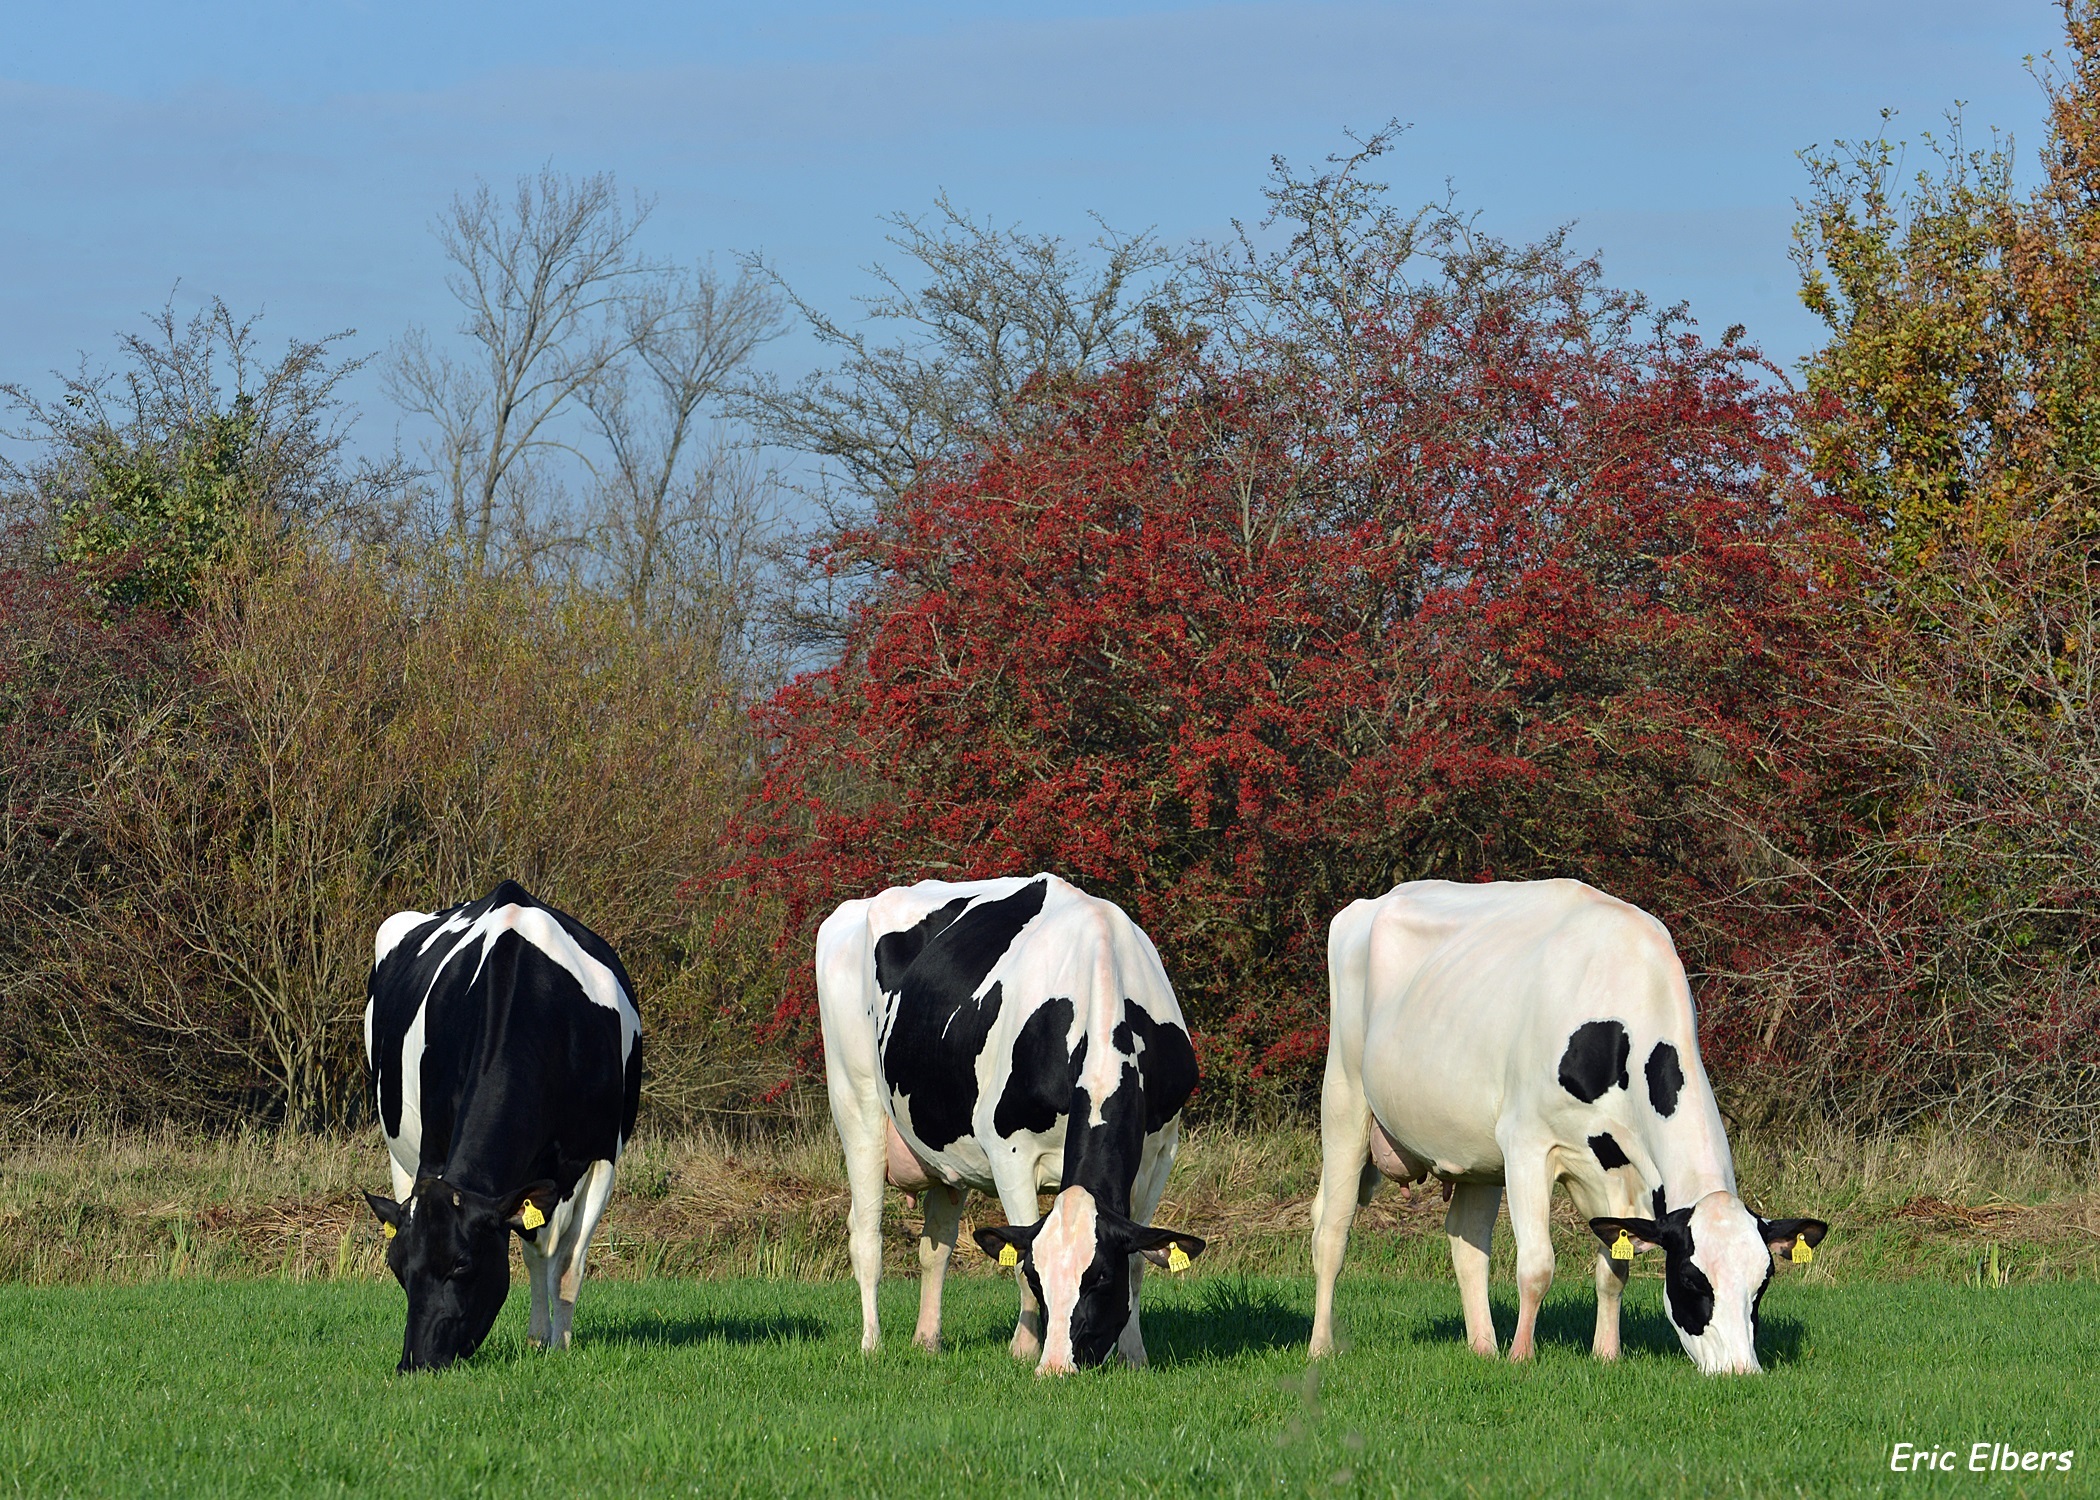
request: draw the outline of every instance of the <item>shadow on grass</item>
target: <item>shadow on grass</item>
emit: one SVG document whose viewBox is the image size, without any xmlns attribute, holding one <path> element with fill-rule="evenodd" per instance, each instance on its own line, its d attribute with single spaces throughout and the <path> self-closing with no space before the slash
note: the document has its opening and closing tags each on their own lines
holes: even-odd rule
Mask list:
<svg viewBox="0 0 2100 1500">
<path fill-rule="evenodd" d="M 1558 1345 L 1586 1353 L 1592 1348 L 1595 1328 L 1595 1303 L 1579 1299 L 1548 1302 L 1540 1311 L 1535 1334 L 1540 1347 Z M 1676 1331 L 1659 1309 L 1622 1304 L 1620 1326 L 1622 1353 L 1686 1358 Z M 1794 1363 L 1799 1359 L 1804 1336 L 1802 1324 L 1790 1317 L 1766 1317 L 1760 1319 L 1756 1344 L 1761 1365 L 1769 1367 Z M 1415 1343 L 1465 1342 L 1466 1332 L 1462 1313 L 1417 1322 L 1411 1337 Z M 1515 1302 L 1490 1298 L 1500 1345 L 1505 1355 L 1516 1320 Z"/>
<path fill-rule="evenodd" d="M 1140 1313 L 1148 1357 L 1154 1365 L 1171 1366 L 1232 1359 L 1242 1354 L 1305 1345 L 1310 1338 L 1311 1318 L 1273 1291 L 1255 1288 L 1242 1279 L 1219 1279 L 1198 1284 L 1193 1306 L 1148 1306 Z"/>
<path fill-rule="evenodd" d="M 611 1314 L 602 1320 L 595 1318 L 577 1333 L 578 1341 L 668 1346 L 720 1343 L 746 1345 L 814 1341 L 824 1339 L 830 1331 L 819 1319 L 795 1314 L 775 1314 L 753 1317 L 704 1315 L 667 1317 L 654 1314 Z"/>
</svg>

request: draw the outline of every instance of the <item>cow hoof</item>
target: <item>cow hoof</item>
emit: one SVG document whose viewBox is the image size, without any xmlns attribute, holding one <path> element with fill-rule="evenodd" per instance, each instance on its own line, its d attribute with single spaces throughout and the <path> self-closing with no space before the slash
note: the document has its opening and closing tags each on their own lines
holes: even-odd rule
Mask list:
<svg viewBox="0 0 2100 1500">
<path fill-rule="evenodd" d="M 937 1355 L 941 1352 L 941 1342 L 938 1334 L 922 1334 L 914 1334 L 912 1342 L 914 1347 L 928 1354 Z"/>
<path fill-rule="evenodd" d="M 1495 1359 L 1499 1357 L 1500 1353 L 1498 1346 L 1493 1342 L 1473 1342 L 1470 1346 L 1477 1355 L 1489 1359 Z M 1518 1357 L 1513 1350 L 1512 1358 Z"/>
<path fill-rule="evenodd" d="M 1334 1344 L 1332 1338 L 1314 1338 L 1309 1346 L 1308 1357 L 1312 1359 L 1319 1359 L 1329 1357 L 1334 1351 Z"/>
<path fill-rule="evenodd" d="M 1039 1358 L 1041 1351 L 1040 1339 L 1034 1333 L 1022 1329 L 1016 1333 L 1010 1345 L 1010 1353 L 1016 1360 L 1034 1362 Z"/>
</svg>

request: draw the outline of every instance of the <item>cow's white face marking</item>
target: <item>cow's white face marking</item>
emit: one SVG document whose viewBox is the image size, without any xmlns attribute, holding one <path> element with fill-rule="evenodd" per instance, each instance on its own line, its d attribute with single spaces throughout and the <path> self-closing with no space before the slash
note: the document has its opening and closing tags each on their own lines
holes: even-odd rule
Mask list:
<svg viewBox="0 0 2100 1500">
<path fill-rule="evenodd" d="M 1054 1374 L 1073 1373 L 1077 1368 L 1073 1342 L 1073 1321 L 1083 1277 L 1096 1257 L 1098 1216 L 1095 1200 L 1085 1188 L 1071 1187 L 1060 1193 L 1043 1221 L 1032 1245 L 1032 1259 L 1043 1295 L 1045 1342 L 1037 1373 Z"/>
<path fill-rule="evenodd" d="M 1680 1342 L 1701 1371 L 1708 1374 L 1761 1372 L 1755 1349 L 1756 1308 L 1772 1272 L 1772 1256 L 1757 1219 L 1732 1193 L 1719 1192 L 1707 1195 L 1693 1209 L 1688 1226 L 1693 1245 L 1690 1262 L 1710 1288 L 1711 1308 L 1705 1327 L 1696 1334 L 1679 1324 L 1676 1305 L 1665 1291 Z"/>
</svg>

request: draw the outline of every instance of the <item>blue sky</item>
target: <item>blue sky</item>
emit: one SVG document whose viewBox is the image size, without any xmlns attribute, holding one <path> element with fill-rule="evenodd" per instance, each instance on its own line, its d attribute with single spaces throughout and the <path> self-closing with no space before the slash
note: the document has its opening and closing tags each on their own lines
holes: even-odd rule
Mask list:
<svg viewBox="0 0 2100 1500">
<path fill-rule="evenodd" d="M 1804 146 L 1874 133 L 1889 106 L 1903 135 L 1934 127 L 1958 98 L 1972 125 L 2011 128 L 2028 164 L 2041 141 L 2041 97 L 2022 60 L 2058 44 L 2059 12 L 2045 0 L 1769 0 L 1765 3 L 1068 4 L 601 4 L 186 0 L 182 5 L 3 0 L 0 40 L 0 378 L 28 379 L 101 350 L 181 283 L 178 306 L 215 293 L 239 310 L 264 309 L 270 339 L 356 328 L 355 351 L 378 352 L 408 324 L 451 325 L 429 223 L 451 193 L 480 176 L 502 183 L 545 162 L 570 173 L 606 169 L 658 199 L 651 248 L 680 257 L 762 250 L 813 304 L 846 312 L 883 246 L 882 213 L 925 208 L 941 189 L 976 214 L 1085 239 L 1090 212 L 1173 239 L 1225 234 L 1233 217 L 1256 217 L 1270 154 L 1312 162 L 1391 117 L 1414 125 L 1385 172 L 1403 202 L 1438 195 L 1447 177 L 1492 232 L 1519 238 L 1574 220 L 1577 245 L 1602 251 L 1610 279 L 1690 306 L 1710 333 L 1741 321 L 1773 356 L 1791 362 L 1816 341 L 1786 257 Z M 806 338 L 771 345 L 765 359 L 790 374 L 814 357 Z M 366 441 L 391 434 L 394 421 L 366 382 Z"/>
</svg>

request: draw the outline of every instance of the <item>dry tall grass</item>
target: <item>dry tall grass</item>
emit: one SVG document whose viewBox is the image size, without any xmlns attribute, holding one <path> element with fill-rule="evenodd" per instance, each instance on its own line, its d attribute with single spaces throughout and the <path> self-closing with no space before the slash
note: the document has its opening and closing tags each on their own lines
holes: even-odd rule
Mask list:
<svg viewBox="0 0 2100 1500">
<path fill-rule="evenodd" d="M 379 1232 L 360 1195 L 388 1182 L 377 1134 L 319 1136 L 261 1132 L 208 1136 L 164 1130 L 31 1139 L 0 1149 L 0 1280 L 48 1283 L 210 1276 L 310 1279 L 384 1276 Z M 1816 1278 L 1982 1280 L 1994 1264 L 1998 1280 L 2100 1279 L 2100 1163 L 2014 1141 L 1922 1135 L 1857 1139 L 1828 1130 L 1806 1136 L 1738 1138 L 1744 1196 L 1768 1214 L 1816 1213 L 1835 1226 L 1811 1272 Z M 843 1279 L 850 1275 L 844 1228 L 848 1196 L 839 1150 L 820 1105 L 807 1100 L 763 1131 L 712 1126 L 637 1139 L 627 1155 L 591 1268 L 594 1275 Z M 1200 1272 L 1307 1275 L 1310 1205 L 1318 1168 L 1317 1134 L 1304 1127 L 1251 1130 L 1191 1129 L 1158 1218 L 1208 1238 Z M 1448 1276 L 1440 1196 L 1433 1185 L 1409 1194 L 1387 1186 L 1360 1215 L 1349 1262 L 1355 1273 Z M 890 1275 L 914 1276 L 917 1219 L 892 1192 L 885 1209 L 885 1258 Z M 1594 1243 L 1562 1198 L 1554 1224 L 1565 1276 L 1584 1277 Z M 965 1240 L 954 1264 L 961 1275 L 995 1274 Z M 973 1198 L 964 1227 L 1000 1217 L 996 1203 Z M 1498 1235 L 1496 1276 L 1511 1275 L 1507 1232 Z"/>
</svg>

